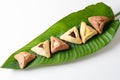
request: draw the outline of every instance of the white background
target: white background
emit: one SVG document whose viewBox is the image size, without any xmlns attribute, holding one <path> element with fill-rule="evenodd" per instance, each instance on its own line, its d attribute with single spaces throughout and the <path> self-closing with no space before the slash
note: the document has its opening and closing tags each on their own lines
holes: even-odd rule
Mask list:
<svg viewBox="0 0 120 80">
<path fill-rule="evenodd" d="M 110 6 L 111 6 L 115 14 L 116 13 L 120 10 L 120 0 L 69 0 L 0 0 L 0 66 L 3 66 L 2 65 L 5 61 L 12 53 L 20 48 L 29 42 L 37 36 L 43 32 L 53 24 L 65 16 L 71 13 L 82 9 L 91 4 L 93 4 L 99 2 L 104 2 Z M 0 68 L 0 80 L 51 80 L 120 80 L 120 35 L 119 37 L 120 31 L 120 27 L 111 43 L 101 50 L 94 54 L 85 58 L 69 63 L 55 66 L 53 66 L 42 67 L 35 69 L 22 71 L 9 69 L 4 69 Z"/>
</svg>

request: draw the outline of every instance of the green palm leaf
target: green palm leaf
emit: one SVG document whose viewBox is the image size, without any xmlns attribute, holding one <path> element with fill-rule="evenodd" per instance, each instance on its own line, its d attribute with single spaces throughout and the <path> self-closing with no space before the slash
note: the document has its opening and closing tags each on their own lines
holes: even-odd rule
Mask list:
<svg viewBox="0 0 120 80">
<path fill-rule="evenodd" d="M 87 7 L 83 10 L 82 10 L 72 13 L 59 21 L 53 25 L 46 31 L 33 40 L 22 48 L 12 54 L 3 65 L 3 66 L 1 67 L 6 68 L 20 69 L 19 66 L 18 62 L 14 59 L 14 55 L 18 53 L 23 51 L 27 51 L 34 54 L 30 49 L 34 46 L 41 42 L 42 42 L 48 39 L 49 40 L 51 35 L 58 37 L 68 30 L 74 26 L 77 26 L 79 29 L 79 23 L 80 25 L 81 21 L 85 21 L 86 23 L 90 25 L 90 23 L 88 21 L 88 17 L 93 16 L 106 16 L 110 18 L 114 17 L 113 11 L 112 11 L 110 7 L 103 3 L 99 3 L 95 5 L 91 5 Z M 110 24 L 105 25 L 105 27 L 103 33 L 101 35 L 97 35 L 92 38 L 84 44 L 81 44 L 81 45 L 69 43 L 69 44 L 71 48 L 69 50 L 58 52 L 57 53 L 52 55 L 52 57 L 48 59 L 44 57 L 40 56 L 37 56 L 37 58 L 29 64 L 28 64 L 26 68 L 32 68 L 38 66 L 46 65 L 59 64 L 74 60 L 82 57 L 85 56 L 89 55 L 97 51 L 107 45 L 112 39 L 117 30 L 120 23 L 119 20 L 114 20 L 109 23 Z"/>
</svg>

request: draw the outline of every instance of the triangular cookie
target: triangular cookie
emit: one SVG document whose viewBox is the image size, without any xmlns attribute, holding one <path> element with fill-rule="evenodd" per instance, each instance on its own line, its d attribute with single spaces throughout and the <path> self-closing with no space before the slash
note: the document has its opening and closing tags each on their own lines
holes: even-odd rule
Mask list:
<svg viewBox="0 0 120 80">
<path fill-rule="evenodd" d="M 98 32 L 100 35 L 102 32 L 103 28 L 105 24 L 105 23 L 109 21 L 109 18 L 105 16 L 93 16 L 88 18 L 89 21 L 92 25 Z"/>
<path fill-rule="evenodd" d="M 78 30 L 76 27 L 74 27 L 72 28 L 66 32 L 62 35 L 61 34 L 60 39 L 73 43 L 80 44 L 82 43 L 82 39 L 81 41 Z"/>
<path fill-rule="evenodd" d="M 31 49 L 31 50 L 39 55 L 44 56 L 48 58 L 50 58 L 51 54 L 50 53 L 50 48 L 49 41 L 47 40 L 43 42 L 42 42 L 36 46 Z"/>
<path fill-rule="evenodd" d="M 33 54 L 31 54 L 27 52 L 21 52 L 17 54 L 13 57 L 18 61 L 18 62 L 21 69 L 22 69 L 30 62 L 34 59 L 35 59 L 35 55 Z"/>
<path fill-rule="evenodd" d="M 61 40 L 53 36 L 51 36 L 51 52 L 54 53 L 58 51 L 69 49 L 69 45 Z"/>
<path fill-rule="evenodd" d="M 98 33 L 97 32 L 97 31 L 92 28 L 93 27 L 88 26 L 85 22 L 81 22 L 80 30 L 80 34 L 82 39 L 83 44 L 84 43 L 89 39 Z"/>
</svg>

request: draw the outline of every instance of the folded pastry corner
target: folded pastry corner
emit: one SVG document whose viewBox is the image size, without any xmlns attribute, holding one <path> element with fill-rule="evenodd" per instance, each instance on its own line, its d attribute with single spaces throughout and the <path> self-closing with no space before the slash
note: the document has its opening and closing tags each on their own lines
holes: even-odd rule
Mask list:
<svg viewBox="0 0 120 80">
<path fill-rule="evenodd" d="M 84 43 L 89 39 L 98 33 L 97 32 L 97 31 L 92 28 L 93 27 L 88 26 L 85 22 L 81 22 L 80 29 L 80 33 L 83 44 Z"/>
<path fill-rule="evenodd" d="M 24 69 L 25 66 L 34 59 L 35 59 L 36 56 L 33 54 L 31 54 L 27 52 L 21 52 L 17 54 L 13 57 L 18 61 L 18 62 L 21 69 Z"/>
<path fill-rule="evenodd" d="M 47 40 L 45 41 L 40 43 L 36 46 L 32 48 L 31 49 L 31 50 L 39 55 L 44 56 L 48 58 L 52 57 L 51 56 L 50 52 L 50 48 L 49 41 Z"/>
<path fill-rule="evenodd" d="M 66 32 L 64 34 L 60 36 L 60 39 L 73 43 L 77 44 L 81 44 L 82 43 L 82 39 L 81 41 L 80 36 L 77 28 L 75 27 L 72 28 Z"/>
<path fill-rule="evenodd" d="M 109 21 L 109 18 L 105 16 L 93 16 L 88 18 L 89 21 L 92 25 L 97 31 L 100 35 L 101 34 L 103 30 L 104 25 Z"/>
<path fill-rule="evenodd" d="M 58 51 L 69 49 L 69 45 L 65 42 L 61 40 L 60 39 L 53 36 L 51 36 L 50 40 L 51 38 L 51 50 L 52 54 Z"/>
</svg>

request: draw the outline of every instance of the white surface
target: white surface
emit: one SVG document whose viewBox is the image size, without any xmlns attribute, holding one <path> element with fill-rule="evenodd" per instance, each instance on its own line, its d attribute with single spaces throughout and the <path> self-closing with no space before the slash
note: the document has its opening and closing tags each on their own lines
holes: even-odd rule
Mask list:
<svg viewBox="0 0 120 80">
<path fill-rule="evenodd" d="M 113 10 L 116 14 L 120 9 L 120 0 L 0 0 L 0 51 L 0 55 L 1 53 L 0 60 L 0 67 L 4 62 L 12 53 L 20 48 L 26 44 L 44 31 L 53 24 L 65 16 L 71 13 L 72 12 L 82 9 L 90 4 L 93 4 L 99 2 L 104 2 L 107 4 L 112 7 Z M 31 70 L 19 71 L 18 70 L 4 69 L 0 68 L 0 80 L 11 80 L 9 79 L 16 80 L 66 80 L 120 80 L 120 35 L 119 37 L 120 31 L 120 27 L 116 35 L 112 41 L 109 45 L 103 49 L 97 52 L 97 53 L 83 59 L 79 60 L 69 63 L 55 66 L 51 66 L 39 68 Z"/>
</svg>

